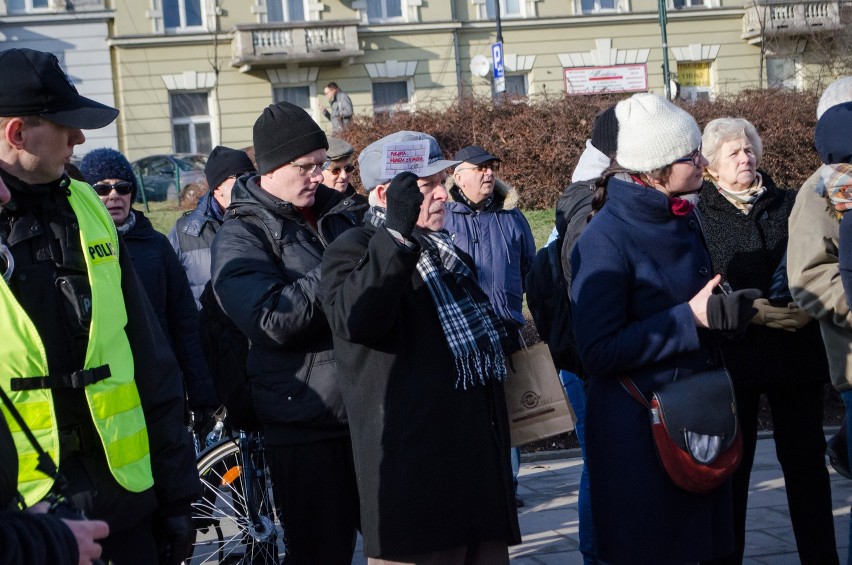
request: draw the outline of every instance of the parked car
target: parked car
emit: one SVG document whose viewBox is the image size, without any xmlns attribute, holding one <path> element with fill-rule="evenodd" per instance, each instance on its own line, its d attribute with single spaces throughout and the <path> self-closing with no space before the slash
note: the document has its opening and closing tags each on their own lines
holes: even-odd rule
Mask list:
<svg viewBox="0 0 852 565">
<path fill-rule="evenodd" d="M 177 153 L 154 155 L 140 159 L 132 163 L 133 168 L 148 201 L 177 200 L 181 191 L 191 184 L 206 186 L 206 180 L 203 170 L 208 156 L 201 154 L 181 154 Z M 137 200 L 142 201 L 143 197 L 143 191 L 138 190 Z"/>
</svg>

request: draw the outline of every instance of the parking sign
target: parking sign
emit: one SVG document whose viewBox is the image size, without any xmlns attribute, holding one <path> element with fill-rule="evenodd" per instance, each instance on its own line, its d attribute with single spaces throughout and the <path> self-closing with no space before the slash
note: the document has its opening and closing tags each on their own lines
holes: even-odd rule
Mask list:
<svg viewBox="0 0 852 565">
<path fill-rule="evenodd" d="M 504 61 L 503 46 L 502 42 L 492 43 L 493 75 L 495 92 L 505 92 Z"/>
</svg>

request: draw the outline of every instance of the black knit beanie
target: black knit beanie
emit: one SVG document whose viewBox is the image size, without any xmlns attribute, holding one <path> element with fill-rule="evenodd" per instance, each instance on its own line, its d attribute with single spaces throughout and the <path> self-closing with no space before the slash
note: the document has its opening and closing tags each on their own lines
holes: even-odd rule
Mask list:
<svg viewBox="0 0 852 565">
<path fill-rule="evenodd" d="M 107 148 L 98 148 L 85 155 L 78 168 L 89 184 L 93 185 L 107 179 L 116 179 L 131 182 L 133 186 L 131 197 L 131 202 L 136 202 L 137 184 L 136 177 L 130 164 L 123 154 L 113 149 Z"/>
<path fill-rule="evenodd" d="M 611 158 L 615 156 L 617 149 L 619 126 L 615 111 L 615 104 L 597 115 L 595 121 L 591 136 L 591 141 L 592 145 L 604 154 Z"/>
<path fill-rule="evenodd" d="M 243 173 L 255 171 L 254 165 L 248 156 L 244 151 L 234 149 L 220 145 L 215 147 L 209 156 L 204 168 L 204 173 L 211 191 L 215 189 L 223 182 L 231 176 L 237 176 Z"/>
<path fill-rule="evenodd" d="M 321 148 L 328 149 L 328 143 L 325 133 L 304 109 L 287 102 L 281 102 L 268 106 L 254 124 L 253 133 L 253 140 L 258 171 L 261 174 L 266 174 L 304 155 Z"/>
</svg>

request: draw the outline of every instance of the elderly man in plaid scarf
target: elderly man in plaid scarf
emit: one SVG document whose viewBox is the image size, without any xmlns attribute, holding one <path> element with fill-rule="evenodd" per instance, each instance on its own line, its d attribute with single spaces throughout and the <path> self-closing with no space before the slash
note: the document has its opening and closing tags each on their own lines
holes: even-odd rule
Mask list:
<svg viewBox="0 0 852 565">
<path fill-rule="evenodd" d="M 332 329 L 341 389 L 349 418 L 359 488 L 364 549 L 370 563 L 508 563 L 508 545 L 520 542 L 509 461 L 509 432 L 503 388 L 506 372 L 504 358 L 505 330 L 476 281 L 476 269 L 470 257 L 455 247 L 444 229 L 446 163 L 439 154 L 417 172 L 405 172 L 372 188 L 371 203 L 386 210 L 383 222 L 369 222 L 361 229 L 349 230 L 329 246 L 324 255 L 321 279 L 324 309 Z M 374 159 L 388 158 L 364 149 Z"/>
</svg>

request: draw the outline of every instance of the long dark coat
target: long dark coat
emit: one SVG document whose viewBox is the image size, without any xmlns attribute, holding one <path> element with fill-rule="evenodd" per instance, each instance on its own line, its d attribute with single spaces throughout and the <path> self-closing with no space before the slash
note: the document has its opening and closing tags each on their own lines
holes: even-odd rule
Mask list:
<svg viewBox="0 0 852 565">
<path fill-rule="evenodd" d="M 764 177 L 766 192 L 757 200 L 749 214 L 743 214 L 734 206 L 708 181 L 702 189 L 699 204 L 703 229 L 715 272 L 722 274 L 734 290 L 757 287 L 766 297 L 770 296 L 773 277 L 785 257 L 788 238 L 788 219 L 796 197 L 796 192 L 779 189 Z M 727 341 L 722 344 L 724 359 L 735 383 L 760 386 L 778 384 L 828 382 L 828 365 L 818 323 L 814 321 L 794 333 L 752 324 L 741 340 Z"/>
<path fill-rule="evenodd" d="M 574 325 L 579 351 L 590 378 L 586 417 L 586 445 L 597 553 L 602 560 L 620 564 L 657 564 L 695 562 L 728 555 L 734 550 L 730 482 L 707 494 L 689 493 L 674 485 L 665 473 L 657 459 L 647 411 L 620 386 L 618 378 L 630 375 L 646 396 L 665 382 L 715 366 L 716 359 L 713 333 L 697 329 L 688 302 L 713 276 L 710 260 L 702 241 L 699 225 L 694 215 L 676 217 L 671 214 L 666 196 L 659 191 L 617 179 L 609 179 L 607 202 L 582 234 L 572 256 L 573 281 L 572 290 Z"/>
<path fill-rule="evenodd" d="M 509 460 L 508 422 L 502 384 L 493 381 L 465 390 L 454 389 L 455 366 L 429 292 L 415 268 L 421 249 L 409 249 L 395 241 L 386 229 L 369 226 L 344 233 L 325 251 L 321 278 L 325 311 L 333 332 L 340 384 L 349 418 L 361 505 L 361 520 L 366 556 L 388 559 L 490 540 L 520 541 Z"/>
</svg>

